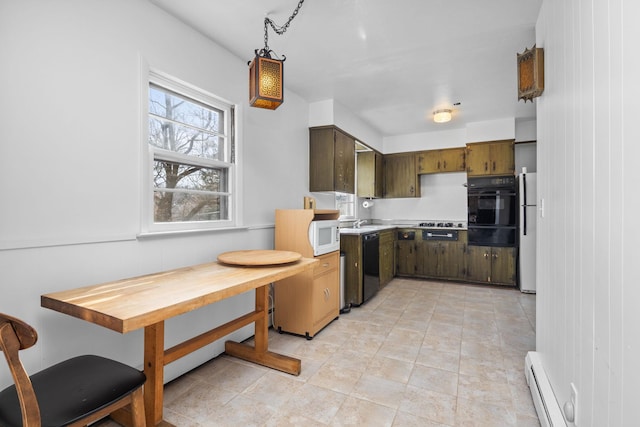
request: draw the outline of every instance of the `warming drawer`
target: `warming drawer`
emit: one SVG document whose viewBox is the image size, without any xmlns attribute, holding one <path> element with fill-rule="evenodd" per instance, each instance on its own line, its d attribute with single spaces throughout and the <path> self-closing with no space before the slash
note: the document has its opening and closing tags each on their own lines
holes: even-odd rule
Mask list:
<svg viewBox="0 0 640 427">
<path fill-rule="evenodd" d="M 422 230 L 422 240 L 439 241 L 458 241 L 458 230 L 438 229 L 433 229 L 431 230 Z"/>
</svg>

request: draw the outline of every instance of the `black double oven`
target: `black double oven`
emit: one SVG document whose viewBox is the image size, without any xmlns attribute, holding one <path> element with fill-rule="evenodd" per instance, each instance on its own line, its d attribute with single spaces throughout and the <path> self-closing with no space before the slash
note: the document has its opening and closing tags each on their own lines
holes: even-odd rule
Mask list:
<svg viewBox="0 0 640 427">
<path fill-rule="evenodd" d="M 515 175 L 507 176 L 479 177 L 470 177 L 467 182 L 468 202 L 468 245 L 504 247 L 515 247 L 517 243 L 517 196 Z"/>
</svg>

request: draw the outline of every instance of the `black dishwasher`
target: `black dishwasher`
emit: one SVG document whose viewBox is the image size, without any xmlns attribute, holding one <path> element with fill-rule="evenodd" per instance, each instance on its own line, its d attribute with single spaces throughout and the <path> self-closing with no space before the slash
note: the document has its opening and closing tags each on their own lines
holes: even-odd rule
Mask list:
<svg viewBox="0 0 640 427">
<path fill-rule="evenodd" d="M 362 236 L 363 288 L 362 292 L 363 298 L 363 303 L 367 301 L 376 294 L 379 289 L 380 282 L 379 271 L 379 233 L 369 233 Z"/>
</svg>

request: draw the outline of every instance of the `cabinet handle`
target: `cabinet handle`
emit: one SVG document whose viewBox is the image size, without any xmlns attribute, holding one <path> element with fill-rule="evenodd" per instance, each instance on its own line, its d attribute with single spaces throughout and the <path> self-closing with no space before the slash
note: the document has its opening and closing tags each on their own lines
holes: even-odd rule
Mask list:
<svg viewBox="0 0 640 427">
<path fill-rule="evenodd" d="M 446 169 L 447 168 L 447 164 L 446 161 L 443 161 L 443 169 Z"/>
<path fill-rule="evenodd" d="M 437 164 L 437 169 L 440 169 L 441 167 L 441 163 L 439 160 Z"/>
<path fill-rule="evenodd" d="M 324 263 L 323 262 L 322 267 L 326 267 L 325 268 L 329 266 L 329 263 Z"/>
<path fill-rule="evenodd" d="M 489 254 L 485 252 L 484 254 L 484 258 L 488 258 L 489 256 Z"/>
<path fill-rule="evenodd" d="M 496 253 L 495 253 L 491 256 L 495 259 L 499 258 L 498 257 L 498 254 Z"/>
<path fill-rule="evenodd" d="M 487 172 L 488 170 L 488 162 L 485 162 L 484 165 L 484 171 Z"/>
<path fill-rule="evenodd" d="M 497 162 L 493 161 L 493 171 L 497 170 L 496 169 L 496 163 Z"/>
</svg>

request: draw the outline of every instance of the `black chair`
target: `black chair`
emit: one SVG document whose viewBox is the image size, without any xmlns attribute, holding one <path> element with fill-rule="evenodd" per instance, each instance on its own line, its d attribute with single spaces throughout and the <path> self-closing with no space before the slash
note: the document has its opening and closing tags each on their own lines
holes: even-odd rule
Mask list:
<svg viewBox="0 0 640 427">
<path fill-rule="evenodd" d="M 114 360 L 92 355 L 79 356 L 62 362 L 41 371 L 29 377 L 19 358 L 19 351 L 33 346 L 37 340 L 37 333 L 31 326 L 16 318 L 0 313 L 0 349 L 4 354 L 14 380 L 14 384 L 0 392 L 0 427 L 39 427 L 84 426 L 107 416 L 117 410 L 129 405 L 131 409 L 131 425 L 138 427 L 146 426 L 144 410 L 143 385 L 146 380 L 144 373 Z"/>
</svg>

